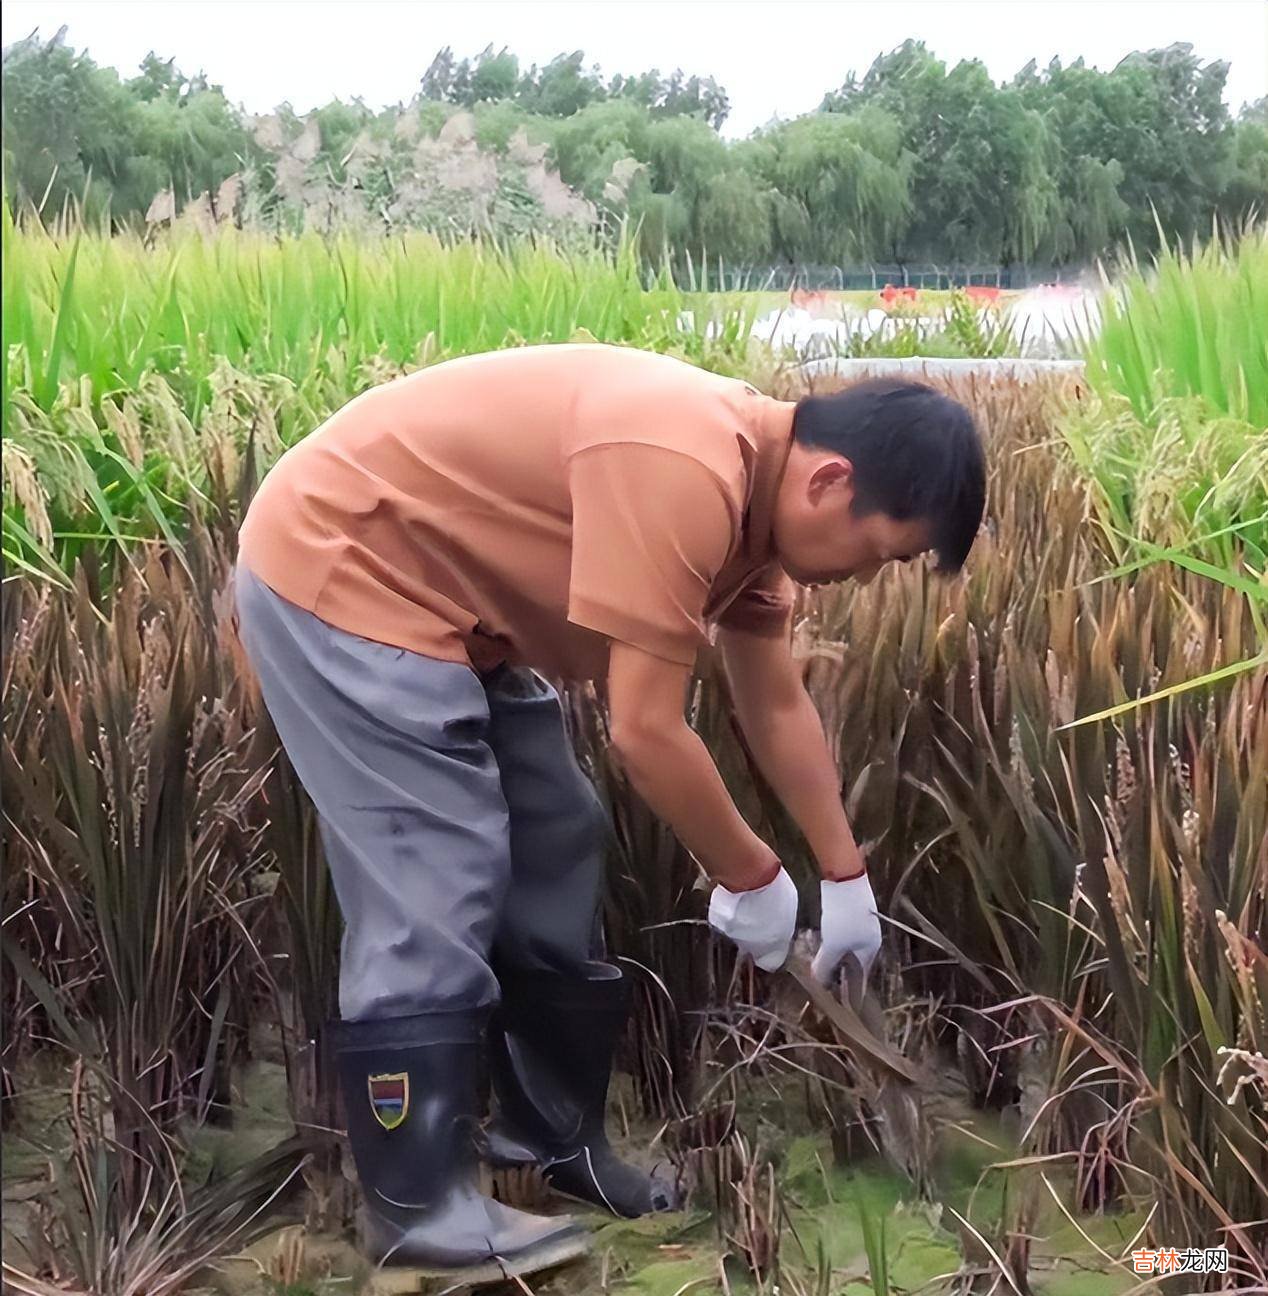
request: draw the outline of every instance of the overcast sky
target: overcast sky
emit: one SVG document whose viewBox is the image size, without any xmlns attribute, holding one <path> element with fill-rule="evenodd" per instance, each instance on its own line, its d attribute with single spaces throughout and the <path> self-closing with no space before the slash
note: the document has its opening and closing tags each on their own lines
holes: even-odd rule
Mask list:
<svg viewBox="0 0 1268 1296">
<path fill-rule="evenodd" d="M 1042 68 L 1055 55 L 1066 65 L 1076 57 L 1107 72 L 1130 50 L 1190 41 L 1200 59 L 1231 62 L 1224 95 L 1232 111 L 1268 93 L 1268 0 L 860 0 L 461 0 L 457 3 L 405 0 L 5 0 L 0 25 L 4 45 L 37 29 L 48 37 L 66 23 L 69 43 L 129 76 L 151 48 L 189 74 L 204 71 L 250 112 L 266 112 L 286 99 L 302 113 L 332 99 L 361 96 L 373 108 L 410 99 L 436 50 L 450 44 L 458 58 L 477 55 L 489 42 L 510 47 L 525 67 L 580 48 L 606 74 L 682 70 L 715 77 L 731 95 L 732 111 L 723 135 L 740 138 L 775 115 L 788 118 L 814 109 L 824 93 L 909 37 L 920 38 L 950 67 L 963 58 L 980 58 L 997 83 L 1010 78 L 1033 56 Z"/>
</svg>

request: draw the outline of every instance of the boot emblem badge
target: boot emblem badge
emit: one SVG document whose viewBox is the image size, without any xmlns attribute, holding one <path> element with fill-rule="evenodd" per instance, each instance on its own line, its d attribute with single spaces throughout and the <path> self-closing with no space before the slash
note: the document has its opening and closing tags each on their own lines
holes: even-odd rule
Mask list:
<svg viewBox="0 0 1268 1296">
<path fill-rule="evenodd" d="M 408 1112 L 409 1102 L 409 1073 L 392 1073 L 368 1076 L 368 1087 L 371 1106 L 376 1119 L 384 1129 L 391 1130 L 399 1126 L 404 1120 Z"/>
</svg>

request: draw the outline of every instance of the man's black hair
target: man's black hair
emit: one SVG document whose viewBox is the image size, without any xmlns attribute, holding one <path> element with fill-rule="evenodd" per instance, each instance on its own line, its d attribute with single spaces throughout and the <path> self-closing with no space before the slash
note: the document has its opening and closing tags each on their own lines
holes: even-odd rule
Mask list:
<svg viewBox="0 0 1268 1296">
<path fill-rule="evenodd" d="M 861 380 L 835 394 L 805 396 L 796 403 L 793 419 L 793 435 L 800 444 L 837 453 L 853 464 L 855 495 L 850 513 L 859 518 L 881 512 L 901 521 L 916 519 L 929 521 L 937 572 L 952 574 L 961 570 L 981 523 L 985 502 L 985 454 L 972 414 L 961 404 L 926 384 L 887 378 Z"/>
</svg>

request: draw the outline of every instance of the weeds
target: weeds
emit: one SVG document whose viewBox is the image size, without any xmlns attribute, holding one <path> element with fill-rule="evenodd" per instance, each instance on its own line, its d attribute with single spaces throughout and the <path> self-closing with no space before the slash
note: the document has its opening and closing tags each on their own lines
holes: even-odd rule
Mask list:
<svg viewBox="0 0 1268 1296">
<path fill-rule="evenodd" d="M 136 291 L 158 314 L 97 329 L 134 251 L 82 242 L 76 249 L 23 244 L 29 298 L 6 291 L 6 333 L 14 327 L 6 417 L 21 434 L 5 445 L 4 729 L 4 954 L 16 974 L 3 985 L 5 1121 L 22 1101 L 18 1070 L 37 1049 L 66 1056 L 65 1155 L 35 1194 L 36 1252 L 4 1273 L 14 1290 L 176 1291 L 191 1260 L 251 1235 L 305 1176 L 310 1225 L 336 1228 L 350 1207 L 332 1132 L 340 1123 L 319 1026 L 332 1011 L 339 925 L 309 806 L 278 749 L 228 629 L 226 580 L 234 526 L 260 469 L 334 400 L 419 356 L 366 349 L 390 308 L 389 342 L 419 337 L 411 266 L 393 250 L 190 246 Z M 1229 1245 L 1232 1285 L 1268 1283 L 1267 1069 L 1268 683 L 1253 517 L 1260 468 L 1237 448 L 1244 429 L 1199 415 L 1170 388 L 1142 410 L 1084 422 L 1084 383 L 997 384 L 971 377 L 944 385 L 975 410 L 990 447 L 989 514 L 965 577 L 939 582 L 918 566 L 800 601 L 794 646 L 841 774 L 841 791 L 887 921 L 877 983 L 891 1007 L 874 1032 L 927 1065 L 956 1067 L 977 1104 L 1021 1112 L 1020 1170 L 1073 1169 L 1067 1212 L 1151 1206 L 1145 1236 L 1162 1244 Z M 759 1087 L 793 1075 L 841 1161 L 878 1147 L 935 1201 L 936 1096 L 912 1115 L 706 928 L 700 871 L 609 762 L 602 687 L 566 690 L 571 737 L 610 810 L 614 832 L 605 918 L 609 952 L 636 981 L 635 1011 L 619 1059 L 682 1174 L 713 1208 L 733 1264 L 769 1287 L 824 1296 L 834 1277 L 822 1250 L 794 1263 L 789 1208 L 769 1143 L 736 1113 Z M 458 284 L 504 293 L 494 325 L 454 295 L 443 304 L 457 346 L 546 334 L 591 312 L 613 330 L 672 344 L 611 266 L 574 281 L 562 306 L 542 248 L 499 262 L 472 250 L 443 262 L 420 244 L 418 273 L 436 271 L 429 310 Z M 191 1183 L 181 1124 L 232 1119 L 232 1076 L 262 1015 L 282 1036 L 297 1134 L 233 1177 Z M 816 871 L 799 833 L 762 781 L 729 714 L 724 675 L 706 652 L 685 707 L 746 816 L 786 860 L 814 925 Z M 994 1226 L 961 1228 L 964 1290 L 1026 1291 L 1037 1189 L 1026 1184 Z M 1184 500 L 1139 429 L 1175 427 L 1175 464 L 1222 477 Z M 864 1223 L 873 1288 L 891 1289 L 893 1261 L 882 1219 Z M 205 343 L 187 334 L 190 301 L 212 311 L 226 293 L 241 306 Z M 1199 373 L 1226 360 L 1205 324 L 1187 333 Z M 305 290 L 280 304 L 286 276 Z"/>
</svg>

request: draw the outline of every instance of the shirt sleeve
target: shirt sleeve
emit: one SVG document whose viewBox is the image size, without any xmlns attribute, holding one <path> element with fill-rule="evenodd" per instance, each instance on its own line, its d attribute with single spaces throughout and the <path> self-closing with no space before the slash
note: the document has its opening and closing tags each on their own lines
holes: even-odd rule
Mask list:
<svg viewBox="0 0 1268 1296">
<path fill-rule="evenodd" d="M 707 466 L 685 453 L 644 443 L 610 442 L 577 451 L 567 461 L 573 527 L 568 620 L 678 664 L 692 665 L 700 647 L 710 643 L 702 613 L 712 584 L 730 552 L 736 534 L 731 505 L 720 481 Z"/>
<path fill-rule="evenodd" d="M 717 624 L 725 628 L 738 630 L 764 637 L 783 637 L 789 633 L 795 601 L 796 586 L 777 561 L 772 561 L 761 569 L 717 618 Z"/>
</svg>

